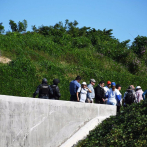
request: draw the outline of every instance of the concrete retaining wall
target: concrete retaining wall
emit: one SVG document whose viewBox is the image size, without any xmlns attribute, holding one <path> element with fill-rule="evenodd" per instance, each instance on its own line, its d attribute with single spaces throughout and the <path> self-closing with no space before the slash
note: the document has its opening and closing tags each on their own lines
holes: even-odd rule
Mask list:
<svg viewBox="0 0 147 147">
<path fill-rule="evenodd" d="M 20 97 L 8 96 L 0 95 L 0 147 L 57 147 L 61 145 L 74 134 L 83 126 L 89 121 L 96 117 L 102 116 L 107 117 L 111 115 L 116 115 L 116 106 L 105 105 L 89 104 L 84 104 L 79 102 L 59 101 L 52 100 L 38 99 Z"/>
</svg>

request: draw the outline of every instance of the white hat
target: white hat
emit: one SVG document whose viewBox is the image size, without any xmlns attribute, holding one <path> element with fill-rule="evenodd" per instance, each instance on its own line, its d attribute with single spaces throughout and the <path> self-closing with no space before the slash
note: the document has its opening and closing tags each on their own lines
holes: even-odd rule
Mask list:
<svg viewBox="0 0 147 147">
<path fill-rule="evenodd" d="M 136 89 L 141 89 L 141 87 L 139 86 L 137 86 Z"/>
<path fill-rule="evenodd" d="M 82 85 L 87 85 L 87 83 L 85 82 L 83 82 Z"/>
</svg>

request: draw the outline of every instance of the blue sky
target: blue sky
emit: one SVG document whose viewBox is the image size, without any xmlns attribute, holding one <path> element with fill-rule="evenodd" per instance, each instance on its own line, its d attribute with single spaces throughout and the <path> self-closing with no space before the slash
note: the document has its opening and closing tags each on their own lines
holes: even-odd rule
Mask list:
<svg viewBox="0 0 147 147">
<path fill-rule="evenodd" d="M 147 36 L 147 10 L 146 8 L 147 4 L 147 0 L 24 0 L 4 0 L 1 2 L 0 13 L 0 22 L 3 22 L 4 28 L 5 26 L 5 31 L 11 30 L 9 26 L 9 20 L 12 19 L 17 23 L 26 19 L 28 23 L 27 31 L 31 31 L 31 25 L 35 25 L 38 27 L 42 25 L 47 26 L 53 25 L 61 21 L 64 23 L 66 19 L 73 22 L 75 20 L 77 20 L 79 24 L 78 27 L 80 28 L 84 26 L 102 30 L 106 28 L 107 29 L 113 29 L 113 36 L 121 41 L 129 39 L 132 41 L 139 35 L 142 36 Z"/>
</svg>

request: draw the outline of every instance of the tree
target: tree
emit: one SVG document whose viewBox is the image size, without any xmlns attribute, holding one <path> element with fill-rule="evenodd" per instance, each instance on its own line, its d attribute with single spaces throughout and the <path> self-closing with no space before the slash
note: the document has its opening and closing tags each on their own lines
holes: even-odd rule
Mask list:
<svg viewBox="0 0 147 147">
<path fill-rule="evenodd" d="M 4 26 L 2 24 L 4 23 L 0 23 L 0 34 L 3 33 L 4 33 Z"/>
<path fill-rule="evenodd" d="M 34 24 L 32 27 L 33 32 L 37 32 L 38 30 L 36 26 Z"/>
<path fill-rule="evenodd" d="M 18 31 L 17 26 L 17 25 L 13 20 L 9 20 L 9 24 L 11 28 L 12 32 L 14 32 Z"/>
<path fill-rule="evenodd" d="M 131 49 L 135 52 L 133 53 L 135 53 L 140 56 L 141 54 L 142 56 L 143 52 L 144 54 L 147 48 L 147 37 L 143 36 L 137 36 L 134 40 L 130 48 Z"/>
<path fill-rule="evenodd" d="M 19 20 L 18 25 L 18 32 L 21 32 L 26 31 L 27 25 L 27 21 L 24 19 L 21 23 Z"/>
</svg>

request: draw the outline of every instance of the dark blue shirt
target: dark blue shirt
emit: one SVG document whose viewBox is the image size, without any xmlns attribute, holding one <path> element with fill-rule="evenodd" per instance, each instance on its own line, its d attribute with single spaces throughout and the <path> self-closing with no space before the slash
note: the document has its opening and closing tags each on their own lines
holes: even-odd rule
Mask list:
<svg viewBox="0 0 147 147">
<path fill-rule="evenodd" d="M 72 95 L 76 95 L 78 88 L 81 87 L 81 84 L 76 81 L 78 80 L 74 80 L 70 82 L 70 94 Z"/>
</svg>

